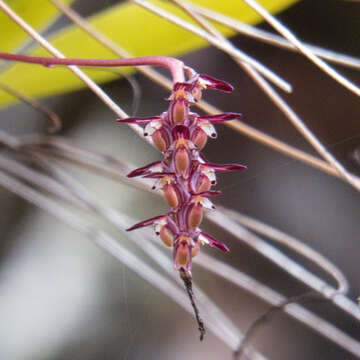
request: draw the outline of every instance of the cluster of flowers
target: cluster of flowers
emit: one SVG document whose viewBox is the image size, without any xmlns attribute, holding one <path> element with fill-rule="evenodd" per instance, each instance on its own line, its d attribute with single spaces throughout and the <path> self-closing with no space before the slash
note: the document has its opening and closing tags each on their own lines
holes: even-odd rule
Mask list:
<svg viewBox="0 0 360 360">
<path fill-rule="evenodd" d="M 154 225 L 156 233 L 167 247 L 173 247 L 174 267 L 178 270 L 182 269 L 190 272 L 193 257 L 197 255 L 200 249 L 200 245 L 207 244 L 224 252 L 230 251 L 227 247 L 199 228 L 202 221 L 204 209 L 215 209 L 209 198 L 218 195 L 219 191 L 210 190 L 212 186 L 216 184 L 215 172 L 226 172 L 246 169 L 244 165 L 232 164 L 219 165 L 208 162 L 200 151 L 204 148 L 208 138 L 216 138 L 217 134 L 213 124 L 239 118 L 242 114 L 234 113 L 225 113 L 212 116 L 201 116 L 191 111 L 190 106 L 201 100 L 202 90 L 209 89 L 231 92 L 233 88 L 230 84 L 205 75 L 194 74 L 191 78 L 184 82 L 175 83 L 172 93 L 168 100 L 170 101 L 169 109 L 159 116 L 147 118 L 128 118 L 117 121 L 126 123 L 145 124 L 144 136 L 151 136 L 154 144 L 164 154 L 164 159 L 135 170 L 128 174 L 129 178 L 139 176 L 156 179 L 153 189 L 161 189 L 168 204 L 171 208 L 168 213 L 140 222 L 131 227 L 128 231 L 134 230 L 145 226 Z"/>
</svg>

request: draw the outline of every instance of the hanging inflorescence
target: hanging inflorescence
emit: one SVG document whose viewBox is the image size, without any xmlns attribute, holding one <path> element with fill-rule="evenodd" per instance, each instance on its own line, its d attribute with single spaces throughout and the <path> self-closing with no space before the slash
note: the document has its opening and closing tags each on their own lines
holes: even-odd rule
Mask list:
<svg viewBox="0 0 360 360">
<path fill-rule="evenodd" d="M 161 189 L 171 209 L 168 213 L 140 222 L 127 230 L 131 231 L 145 226 L 154 225 L 156 233 L 167 247 L 173 247 L 173 255 L 174 267 L 179 271 L 194 310 L 200 333 L 200 340 L 204 337 L 205 329 L 193 296 L 191 273 L 192 258 L 198 254 L 201 245 L 207 244 L 225 252 L 230 251 L 227 247 L 199 228 L 202 221 L 204 209 L 212 210 L 216 207 L 208 199 L 221 193 L 210 189 L 216 184 L 215 172 L 226 172 L 246 169 L 244 165 L 232 164 L 219 165 L 208 162 L 201 151 L 206 144 L 208 137 L 216 138 L 217 134 L 213 124 L 219 123 L 239 118 L 242 114 L 234 113 L 226 113 L 210 116 L 202 116 L 190 111 L 190 106 L 196 104 L 201 98 L 203 89 L 211 89 L 226 92 L 233 92 L 233 87 L 229 84 L 206 75 L 200 75 L 177 59 L 173 58 L 160 56 L 126 59 L 76 59 L 35 57 L 0 52 L 0 59 L 18 61 L 48 66 L 61 65 L 100 66 L 138 66 L 151 65 L 167 67 L 170 71 L 173 79 L 173 89 L 169 99 L 170 104 L 168 110 L 158 116 L 147 118 L 128 118 L 117 121 L 121 122 L 139 124 L 145 124 L 144 136 L 151 136 L 154 145 L 163 153 L 164 157 L 162 161 L 155 162 L 131 172 L 128 177 L 141 176 L 145 178 L 157 179 L 153 189 Z M 189 77 L 185 80 L 184 71 Z"/>
<path fill-rule="evenodd" d="M 174 83 L 172 93 L 168 99 L 170 103 L 168 110 L 158 116 L 146 118 L 128 118 L 117 121 L 126 123 L 145 124 L 144 136 L 151 136 L 154 144 L 165 155 L 162 160 L 137 169 L 126 175 L 130 177 L 141 176 L 145 178 L 157 179 L 152 189 L 161 189 L 167 202 L 171 209 L 167 213 L 138 223 L 126 230 L 130 231 L 153 224 L 156 233 L 167 247 L 173 247 L 173 260 L 175 269 L 190 274 L 192 262 L 192 258 L 198 254 L 201 245 L 207 244 L 224 252 L 230 251 L 227 247 L 199 228 L 202 221 L 204 209 L 212 210 L 216 207 L 208 199 L 221 193 L 210 189 L 216 184 L 215 172 L 226 172 L 246 169 L 243 165 L 233 164 L 219 165 L 208 162 L 201 151 L 206 144 L 208 137 L 216 138 L 217 134 L 213 124 L 239 118 L 242 114 L 234 113 L 225 113 L 212 116 L 200 116 L 190 110 L 190 106 L 201 100 L 202 90 L 207 89 L 219 90 L 225 92 L 232 92 L 233 88 L 230 84 L 205 75 L 199 75 L 192 71 L 192 75 L 187 81 Z"/>
</svg>

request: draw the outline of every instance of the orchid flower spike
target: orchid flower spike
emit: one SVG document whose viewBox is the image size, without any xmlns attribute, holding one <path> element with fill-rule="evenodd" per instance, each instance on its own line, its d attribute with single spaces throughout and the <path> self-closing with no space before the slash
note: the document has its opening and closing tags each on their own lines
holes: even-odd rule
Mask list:
<svg viewBox="0 0 360 360">
<path fill-rule="evenodd" d="M 154 144 L 163 154 L 164 159 L 132 171 L 127 177 L 143 176 L 141 177 L 156 179 L 155 189 L 161 189 L 170 208 L 169 213 L 140 222 L 127 230 L 131 231 L 146 226 L 153 225 L 156 233 L 164 244 L 173 249 L 173 257 L 174 267 L 182 273 L 191 274 L 192 259 L 199 253 L 201 245 L 208 245 L 224 252 L 230 251 L 227 247 L 209 235 L 201 231 L 200 227 L 204 212 L 215 209 L 209 198 L 220 194 L 220 192 L 211 190 L 212 186 L 216 184 L 215 172 L 226 172 L 246 169 L 244 165 L 232 164 L 219 165 L 208 162 L 200 152 L 209 138 L 217 138 L 214 124 L 240 118 L 242 114 L 234 113 L 229 113 L 207 116 L 201 116 L 191 111 L 190 107 L 200 100 L 204 89 L 209 89 L 230 92 L 234 89 L 230 84 L 206 75 L 199 75 L 194 72 L 189 79 L 183 82 L 176 82 L 169 98 L 169 109 L 159 116 L 155 116 L 144 118 L 130 118 L 117 120 L 122 123 L 144 124 L 144 136 L 151 136 Z"/>
</svg>

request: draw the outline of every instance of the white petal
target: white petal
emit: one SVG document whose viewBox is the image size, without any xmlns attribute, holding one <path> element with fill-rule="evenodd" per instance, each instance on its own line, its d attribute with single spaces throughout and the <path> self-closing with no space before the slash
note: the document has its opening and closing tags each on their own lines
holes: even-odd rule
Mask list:
<svg viewBox="0 0 360 360">
<path fill-rule="evenodd" d="M 213 204 L 208 198 L 202 197 L 202 201 L 201 202 L 204 208 L 206 208 L 211 210 L 215 209 L 215 206 Z"/>
<path fill-rule="evenodd" d="M 216 177 L 215 170 L 214 170 L 210 168 L 206 168 L 206 167 L 202 169 L 202 173 L 207 176 L 210 181 L 212 184 L 212 186 L 215 182 L 216 184 Z"/>
<path fill-rule="evenodd" d="M 199 234 L 198 238 L 198 242 L 199 240 L 202 244 L 202 245 L 206 244 L 209 245 L 209 241 L 206 237 L 201 234 Z"/>
<path fill-rule="evenodd" d="M 162 120 L 156 119 L 158 120 L 153 120 L 146 125 L 144 129 L 144 133 L 148 135 L 152 135 L 156 130 L 162 127 Z"/>
<path fill-rule="evenodd" d="M 202 121 L 199 125 L 204 132 L 210 137 L 212 138 L 216 138 L 217 137 L 217 133 L 215 128 L 210 122 L 206 121 Z"/>
</svg>

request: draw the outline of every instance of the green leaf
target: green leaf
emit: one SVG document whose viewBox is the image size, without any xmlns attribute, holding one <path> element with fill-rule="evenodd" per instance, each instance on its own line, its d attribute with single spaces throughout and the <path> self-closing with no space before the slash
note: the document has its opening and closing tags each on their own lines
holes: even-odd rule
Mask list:
<svg viewBox="0 0 360 360">
<path fill-rule="evenodd" d="M 89 19 L 90 23 L 135 56 L 164 55 L 179 56 L 208 45 L 207 42 L 167 21 L 132 3 L 128 2 L 108 9 Z M 13 87 L 32 97 L 49 96 L 83 88 L 83 84 L 77 77 L 64 67 L 46 68 L 42 66 L 17 63 L 0 76 L 0 81 Z M 51 43 L 68 57 L 77 58 L 114 58 L 114 54 L 74 25 L 62 30 L 50 37 Z M 201 5 L 251 24 L 259 23 L 262 19 L 243 2 L 238 0 L 195 0 L 197 4 Z M 299 0 L 261 0 L 260 3 L 273 13 L 279 12 Z M 100 71 L 84 70 L 95 82 L 102 83 L 116 78 L 116 74 Z M 190 17 L 170 3 L 159 0 L 155 0 L 151 2 L 189 21 Z M 0 105 L 4 106 L 14 101 L 12 97 L 0 92 Z M 37 56 L 50 56 L 44 49 L 37 49 L 30 54 Z M 217 27 L 227 36 L 232 36 L 233 32 L 223 27 Z M 119 70 L 129 72 L 129 68 Z"/>
<path fill-rule="evenodd" d="M 35 1 L 23 0 L 13 0 L 8 1 L 8 5 L 13 10 L 27 22 L 31 24 L 36 30 L 41 31 L 46 28 L 56 20 L 59 14 L 56 8 L 47 0 L 39 0 Z M 0 47 L 2 52 L 8 52 L 15 51 L 24 45 L 29 39 L 28 34 L 23 30 L 12 20 L 7 16 L 4 12 L 0 11 L 0 34 L 3 34 L 0 38 Z M 66 3 L 69 4 L 75 0 L 62 0 Z"/>
</svg>

